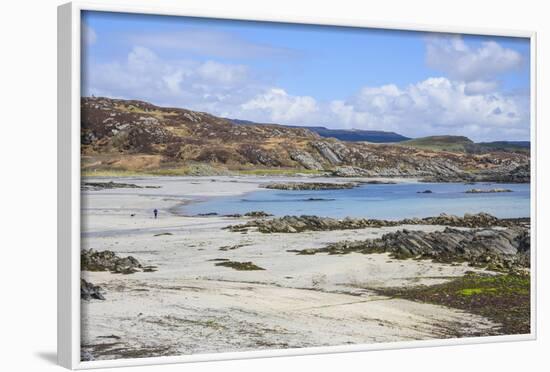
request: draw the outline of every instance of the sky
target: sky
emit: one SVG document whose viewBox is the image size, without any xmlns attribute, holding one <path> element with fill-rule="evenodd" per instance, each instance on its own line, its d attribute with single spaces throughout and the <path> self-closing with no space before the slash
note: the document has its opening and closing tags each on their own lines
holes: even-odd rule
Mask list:
<svg viewBox="0 0 550 372">
<path fill-rule="evenodd" d="M 219 116 L 259 122 L 334 128 L 393 131 L 409 137 L 436 135 L 464 135 L 476 141 L 511 140 L 530 140 L 530 39 L 324 26 L 319 26 L 87 11 L 82 13 L 82 95 L 143 100 L 161 106 L 179 107 L 206 112 Z"/>
</svg>

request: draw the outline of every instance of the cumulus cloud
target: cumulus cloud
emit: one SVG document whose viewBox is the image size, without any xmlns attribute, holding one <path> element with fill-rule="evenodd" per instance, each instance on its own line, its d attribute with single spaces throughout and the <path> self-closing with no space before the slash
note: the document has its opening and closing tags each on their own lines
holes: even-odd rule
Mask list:
<svg viewBox="0 0 550 372">
<path fill-rule="evenodd" d="M 477 87 L 470 83 L 455 81 L 443 77 L 427 79 L 405 87 L 399 87 L 393 84 L 378 86 L 365 86 L 354 95 L 346 100 L 334 100 L 326 102 L 320 102 L 309 96 L 294 96 L 279 88 L 273 88 L 262 92 L 239 106 L 237 111 L 233 110 L 229 116 L 264 122 L 305 125 L 321 125 L 332 127 L 394 131 L 414 137 L 442 134 L 466 135 L 476 140 L 490 140 L 496 138 L 520 137 L 525 139 L 529 134 L 529 112 L 528 97 L 490 92 L 484 92 L 483 84 Z"/>
<path fill-rule="evenodd" d="M 246 66 L 237 64 L 225 64 L 213 61 L 176 60 L 161 58 L 149 48 L 137 46 L 130 51 L 125 60 L 115 61 L 107 63 L 90 63 L 89 67 L 83 71 L 83 95 L 102 95 L 140 99 L 163 105 L 179 106 L 197 110 L 209 111 L 216 114 L 226 111 L 228 107 L 237 106 L 258 93 L 257 82 L 253 81 Z"/>
<path fill-rule="evenodd" d="M 355 94 L 345 99 L 320 101 L 309 95 L 295 95 L 266 81 L 258 80 L 246 65 L 223 63 L 216 61 L 177 60 L 163 58 L 147 47 L 137 46 L 130 51 L 125 59 L 99 64 L 90 63 L 83 73 L 83 95 L 98 95 L 146 100 L 159 105 L 174 106 L 209 112 L 219 116 L 292 125 L 321 125 L 333 128 L 349 128 L 387 130 L 414 137 L 441 134 L 466 135 L 475 140 L 485 140 L 519 138 L 529 138 L 529 95 L 507 95 L 496 91 L 496 83 L 485 80 L 459 80 L 443 77 L 431 78 L 406 86 L 391 84 L 376 86 L 364 86 Z"/>
<path fill-rule="evenodd" d="M 492 41 L 483 42 L 478 48 L 473 48 L 467 45 L 460 36 L 432 36 L 427 39 L 427 51 L 426 58 L 427 64 L 433 68 L 443 72 L 453 79 L 464 81 L 470 81 L 489 80 L 494 78 L 499 74 L 518 68 L 522 62 L 521 54 L 511 49 L 505 48 L 496 42 Z"/>
<path fill-rule="evenodd" d="M 465 93 L 469 95 L 481 94 L 496 91 L 499 85 L 496 81 L 472 81 L 466 83 L 465 88 Z"/>
<path fill-rule="evenodd" d="M 454 81 L 441 77 L 439 78 L 430 78 L 403 88 L 392 85 L 377 87 L 365 87 L 356 95 L 345 101 L 333 101 L 328 107 L 333 120 L 339 120 L 347 127 L 394 130 L 407 135 L 416 136 L 440 134 L 449 134 L 466 135 L 478 139 L 501 138 L 512 133 L 528 137 L 529 120 L 528 99 L 521 96 L 509 96 L 499 93 L 473 93 L 470 83 Z"/>
<path fill-rule="evenodd" d="M 240 105 L 241 112 L 249 117 L 253 117 L 263 121 L 290 123 L 310 122 L 313 117 L 319 112 L 318 104 L 314 98 L 307 96 L 291 96 L 285 90 L 278 88 L 271 88 L 259 94 L 252 99 Z"/>
</svg>

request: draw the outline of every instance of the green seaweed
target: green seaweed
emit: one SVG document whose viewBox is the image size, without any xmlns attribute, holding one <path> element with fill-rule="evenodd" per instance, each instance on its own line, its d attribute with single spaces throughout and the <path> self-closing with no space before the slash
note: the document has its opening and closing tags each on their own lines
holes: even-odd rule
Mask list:
<svg viewBox="0 0 550 372">
<path fill-rule="evenodd" d="M 214 265 L 219 266 L 229 267 L 239 271 L 247 271 L 262 270 L 266 270 L 256 265 L 251 262 L 243 262 L 229 261 L 225 261 L 223 262 L 219 262 Z"/>
<path fill-rule="evenodd" d="M 495 275 L 469 273 L 464 276 L 445 283 L 429 286 L 419 286 L 411 288 L 398 288 L 376 289 L 377 292 L 387 296 L 446 306 L 463 310 L 475 314 L 483 316 L 501 325 L 498 334 L 530 334 L 530 328 L 531 301 L 530 294 L 530 275 L 525 273 L 514 273 Z"/>
</svg>

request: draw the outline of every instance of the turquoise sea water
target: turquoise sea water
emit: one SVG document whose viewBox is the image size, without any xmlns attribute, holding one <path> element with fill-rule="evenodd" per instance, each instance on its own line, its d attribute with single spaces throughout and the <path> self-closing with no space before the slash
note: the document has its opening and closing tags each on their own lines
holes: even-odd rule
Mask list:
<svg viewBox="0 0 550 372">
<path fill-rule="evenodd" d="M 183 207 L 182 213 L 192 215 L 209 213 L 226 214 L 244 213 L 252 211 L 265 211 L 277 216 L 292 215 L 312 215 L 341 218 L 348 216 L 387 219 L 394 219 L 435 216 L 444 213 L 459 215 L 470 213 L 486 212 L 501 218 L 530 217 L 530 184 L 485 184 L 439 183 L 401 183 L 386 185 L 363 185 L 357 188 L 342 190 L 300 191 L 261 190 L 237 196 L 212 198 Z M 504 188 L 514 190 L 507 193 L 469 194 L 464 192 L 473 188 L 485 189 Z M 431 190 L 430 194 L 418 193 L 418 191 Z"/>
</svg>

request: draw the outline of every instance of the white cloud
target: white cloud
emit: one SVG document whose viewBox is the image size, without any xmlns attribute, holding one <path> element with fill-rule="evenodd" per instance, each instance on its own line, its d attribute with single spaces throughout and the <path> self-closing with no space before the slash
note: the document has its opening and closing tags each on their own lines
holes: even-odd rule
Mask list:
<svg viewBox="0 0 550 372">
<path fill-rule="evenodd" d="M 247 77 L 248 71 L 246 67 L 242 65 L 229 65 L 211 61 L 207 61 L 198 67 L 197 73 L 205 80 L 227 85 L 232 85 L 244 81 Z"/>
<path fill-rule="evenodd" d="M 491 140 L 497 138 L 528 138 L 529 132 L 528 96 L 507 96 L 499 93 L 487 92 L 473 92 L 473 90 L 483 91 L 483 84 L 472 87 L 470 83 L 454 81 L 442 77 L 429 79 L 401 88 L 395 85 L 371 86 L 364 87 L 355 95 L 347 100 L 334 100 L 327 102 L 319 102 L 309 96 L 292 96 L 282 89 L 276 88 L 265 90 L 239 106 L 238 110 L 225 114 L 228 116 L 264 122 L 301 125 L 321 125 L 333 127 L 395 131 L 405 135 L 416 137 L 421 136 L 451 134 L 468 136 L 475 140 Z"/>
<path fill-rule="evenodd" d="M 496 91 L 499 85 L 496 81 L 483 81 L 475 81 L 467 82 L 465 86 L 465 93 L 469 95 L 488 93 Z"/>
<path fill-rule="evenodd" d="M 211 61 L 199 62 L 191 60 L 177 60 L 163 59 L 148 48 L 136 45 L 129 53 L 125 60 L 101 64 L 91 64 L 84 72 L 83 95 L 104 95 L 140 99 L 163 105 L 178 106 L 198 110 L 208 111 L 217 114 L 224 111 L 229 107 L 236 107 L 245 100 L 250 99 L 260 91 L 256 82 L 251 80 L 247 66 L 232 64 L 225 64 Z"/>
<path fill-rule="evenodd" d="M 85 23 L 81 23 L 81 38 L 84 44 L 88 44 L 89 45 L 94 44 L 97 40 L 97 35 L 94 29 L 89 26 Z"/>
<path fill-rule="evenodd" d="M 518 68 L 522 62 L 522 57 L 519 53 L 511 49 L 505 48 L 496 42 L 492 41 L 483 42 L 478 48 L 472 48 L 466 44 L 460 36 L 434 36 L 427 39 L 427 49 L 426 60 L 429 66 L 445 73 L 450 77 L 457 80 L 466 81 L 493 80 L 498 74 Z"/>
<path fill-rule="evenodd" d="M 262 121 L 285 123 L 298 123 L 309 122 L 319 110 L 316 100 L 308 96 L 291 96 L 285 90 L 278 88 L 272 88 L 259 94 L 252 99 L 240 105 L 241 112 L 249 117 L 255 117 Z"/>
<path fill-rule="evenodd" d="M 502 138 L 504 133 L 514 133 L 524 138 L 528 137 L 529 120 L 528 101 L 524 96 L 508 96 L 498 93 L 475 93 L 467 91 L 469 83 L 454 81 L 444 78 L 430 78 L 401 89 L 393 85 L 377 87 L 364 87 L 358 94 L 347 101 L 334 101 L 328 106 L 333 120 L 341 122 L 347 127 L 393 130 L 409 136 L 421 136 L 439 134 L 450 134 L 470 136 L 475 139 Z"/>
<path fill-rule="evenodd" d="M 375 129 L 393 131 L 413 137 L 441 134 L 465 135 L 477 140 L 529 138 L 529 95 L 506 95 L 495 91 L 497 86 L 486 80 L 460 81 L 442 77 L 428 79 L 403 87 L 392 84 L 377 86 L 365 86 L 349 99 L 338 99 L 325 102 L 308 95 L 296 95 L 252 76 L 247 66 L 210 61 L 176 60 L 162 58 L 146 47 L 134 47 L 125 60 L 102 64 L 91 64 L 84 72 L 84 94 L 140 99 L 161 105 L 180 107 L 209 112 L 215 115 L 265 122 L 299 125 L 322 125 L 333 128 Z"/>
</svg>

